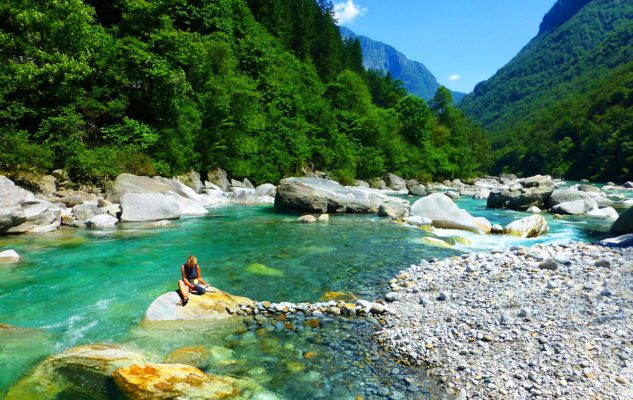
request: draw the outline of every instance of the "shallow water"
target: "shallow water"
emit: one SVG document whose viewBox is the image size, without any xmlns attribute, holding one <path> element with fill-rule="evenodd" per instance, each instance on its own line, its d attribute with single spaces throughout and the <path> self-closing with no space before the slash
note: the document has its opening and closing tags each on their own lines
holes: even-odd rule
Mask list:
<svg viewBox="0 0 633 400">
<path fill-rule="evenodd" d="M 147 306 L 160 294 L 175 288 L 180 266 L 189 254 L 197 255 L 204 276 L 209 283 L 226 291 L 259 300 L 282 301 L 316 301 L 332 291 L 370 299 L 382 296 L 386 289 L 385 283 L 398 271 L 421 259 L 440 258 L 469 251 L 516 244 L 527 245 L 550 241 L 595 240 L 601 238 L 610 225 L 577 218 L 554 219 L 547 215 L 552 232 L 541 238 L 528 240 L 476 235 L 456 231 L 442 232 L 443 236 L 460 235 L 473 244 L 447 249 L 421 244 L 419 239 L 430 234 L 417 229 L 407 228 L 374 216 L 332 216 L 328 224 L 295 224 L 296 215 L 274 213 L 271 206 L 227 206 L 212 209 L 207 217 L 180 220 L 163 229 L 136 224 L 122 224 L 113 230 L 67 230 L 45 235 L 0 238 L 0 249 L 13 248 L 25 258 L 20 264 L 0 267 L 0 323 L 39 329 L 25 337 L 29 346 L 18 340 L 3 341 L 0 354 L 0 394 L 46 355 L 80 344 L 99 342 L 123 343 L 142 349 L 153 361 L 162 361 L 172 350 L 187 346 L 201 346 L 207 349 L 229 349 L 222 357 L 208 356 L 201 366 L 205 371 L 252 379 L 280 398 L 353 398 L 357 395 L 376 397 L 381 386 L 390 387 L 392 398 L 409 398 L 414 393 L 424 394 L 425 388 L 431 389 L 418 371 L 406 370 L 376 356 L 376 350 L 371 339 L 372 324 L 365 321 L 326 321 L 326 327 L 314 329 L 305 326 L 302 321 L 283 321 L 263 327 L 244 325 L 226 330 L 183 328 L 164 331 L 139 326 Z M 462 199 L 457 203 L 476 216 L 485 216 L 493 222 L 505 224 L 526 214 L 509 211 L 485 209 L 485 201 Z"/>
</svg>

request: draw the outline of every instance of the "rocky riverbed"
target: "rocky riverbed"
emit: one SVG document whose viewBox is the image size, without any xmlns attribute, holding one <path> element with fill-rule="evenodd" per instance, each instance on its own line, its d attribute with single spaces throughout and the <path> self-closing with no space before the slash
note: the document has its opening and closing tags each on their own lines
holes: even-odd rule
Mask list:
<svg viewBox="0 0 633 400">
<path fill-rule="evenodd" d="M 518 247 L 486 253 L 473 253 L 412 266 L 392 280 L 385 326 L 375 335 L 377 340 L 403 363 L 424 366 L 430 377 L 462 399 L 521 399 L 525 398 L 608 399 L 633 399 L 633 249 L 610 248 L 582 243 L 566 245 L 538 245 L 530 248 Z"/>
</svg>

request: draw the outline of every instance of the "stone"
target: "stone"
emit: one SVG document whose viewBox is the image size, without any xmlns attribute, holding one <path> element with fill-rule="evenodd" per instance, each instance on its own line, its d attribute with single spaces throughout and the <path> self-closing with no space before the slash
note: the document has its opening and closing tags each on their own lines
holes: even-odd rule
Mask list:
<svg viewBox="0 0 633 400">
<path fill-rule="evenodd" d="M 98 199 L 97 204 L 98 207 L 105 208 L 109 207 L 113 205 L 113 203 L 108 200 L 104 199 Z"/>
<path fill-rule="evenodd" d="M 243 184 L 244 183 L 240 181 L 232 178 L 231 180 L 230 178 L 230 188 L 244 188 Z"/>
<path fill-rule="evenodd" d="M 217 166 L 215 169 L 208 171 L 207 176 L 207 180 L 218 187 L 224 192 L 228 191 L 230 185 L 228 179 L 227 172 Z"/>
<path fill-rule="evenodd" d="M 4 264 L 13 263 L 19 262 L 21 258 L 20 257 L 18 253 L 14 250 L 10 249 L 11 250 L 0 251 L 0 264 Z"/>
<path fill-rule="evenodd" d="M 353 185 L 354 186 L 358 187 L 362 187 L 369 188 L 370 187 L 368 182 L 361 180 L 354 180 Z"/>
<path fill-rule="evenodd" d="M 602 218 L 615 221 L 619 218 L 619 214 L 618 213 L 614 208 L 610 207 L 606 206 L 608 207 L 598 208 L 594 209 L 588 212 L 587 211 L 587 216 L 589 216 L 597 218 Z"/>
<path fill-rule="evenodd" d="M 122 212 L 121 217 L 121 221 L 137 222 L 154 221 L 169 219 L 178 219 L 181 215 L 181 210 L 178 204 L 161 193 L 124 193 L 121 197 L 121 206 Z"/>
<path fill-rule="evenodd" d="M 626 247 L 633 246 L 633 234 L 622 235 L 617 237 L 605 239 L 599 242 L 600 245 L 611 247 Z"/>
<path fill-rule="evenodd" d="M 29 374 L 18 381 L 8 392 L 6 399 L 15 400 L 30 398 L 69 398 L 68 390 L 72 387 L 72 398 L 83 398 L 100 399 L 106 397 L 98 394 L 104 393 L 114 371 L 118 369 L 133 364 L 146 362 L 142 355 L 117 345 L 105 344 L 91 344 L 68 349 L 58 354 L 49 357 L 34 368 Z"/>
<path fill-rule="evenodd" d="M 556 271 L 558 268 L 558 263 L 555 261 L 551 259 L 547 260 L 546 260 L 540 263 L 538 266 L 541 269 L 545 269 L 551 271 Z"/>
<path fill-rule="evenodd" d="M 196 171 L 192 170 L 187 173 L 176 177 L 176 179 L 185 185 L 189 187 L 197 193 L 201 193 L 204 186 L 201 180 L 201 174 Z"/>
<path fill-rule="evenodd" d="M 395 190 L 400 190 L 407 189 L 407 187 L 406 183 L 403 179 L 396 175 L 391 173 L 387 173 L 384 178 L 385 184 L 388 188 Z"/>
<path fill-rule="evenodd" d="M 453 200 L 456 200 L 460 198 L 460 194 L 458 192 L 454 191 L 448 191 L 444 193 L 445 195 Z"/>
<path fill-rule="evenodd" d="M 553 182 L 550 177 L 534 176 L 536 177 L 527 178 L 521 181 L 516 187 L 491 192 L 487 200 L 487 208 L 507 208 L 521 211 L 525 211 L 532 206 L 543 207 L 550 197 L 554 189 Z"/>
<path fill-rule="evenodd" d="M 148 363 L 146 364 L 136 364 L 121 368 L 113 372 L 112 376 L 116 385 L 128 398 L 136 400 L 187 399 L 225 399 L 236 398 L 240 393 L 241 389 L 236 379 L 222 376 L 208 375 L 193 366 L 182 364 L 162 364 Z"/>
<path fill-rule="evenodd" d="M 578 186 L 578 190 L 582 192 L 596 193 L 600 193 L 601 191 L 600 189 L 594 186 L 585 184 L 582 184 Z"/>
<path fill-rule="evenodd" d="M 379 178 L 374 178 L 369 181 L 369 187 L 375 189 L 384 189 L 386 188 L 386 184 L 384 180 Z"/>
<path fill-rule="evenodd" d="M 600 260 L 595 261 L 594 265 L 599 268 L 610 268 L 611 264 L 609 261 L 602 259 Z"/>
<path fill-rule="evenodd" d="M 255 189 L 254 185 L 252 184 L 248 178 L 244 178 L 242 182 L 242 187 L 248 189 Z"/>
<path fill-rule="evenodd" d="M 331 213 L 376 213 L 380 205 L 389 197 L 371 189 L 345 187 L 333 181 L 320 178 L 288 178 L 282 180 L 277 188 L 275 199 L 275 208 L 279 210 L 291 210 L 308 212 Z"/>
<path fill-rule="evenodd" d="M 427 226 L 432 225 L 433 221 L 429 218 L 424 217 L 420 216 L 409 216 L 404 218 L 404 222 L 407 224 L 415 226 Z"/>
<path fill-rule="evenodd" d="M 51 174 L 56 180 L 61 182 L 65 181 L 69 179 L 69 176 L 66 170 L 62 169 L 56 169 L 51 172 Z"/>
<path fill-rule="evenodd" d="M 190 295 L 188 304 L 184 307 L 179 304 L 181 300 L 179 294 L 175 291 L 171 291 L 163 294 L 153 301 L 148 308 L 145 314 L 145 321 L 153 322 L 162 321 L 191 320 L 205 319 L 212 320 L 230 319 L 232 315 L 226 310 L 239 310 L 240 305 L 253 305 L 253 300 L 243 297 L 231 295 L 213 287 L 209 287 L 204 295 Z"/>
<path fill-rule="evenodd" d="M 85 220 L 86 226 L 93 228 L 99 228 L 114 227 L 118 223 L 118 219 L 108 214 L 100 214 Z"/>
<path fill-rule="evenodd" d="M 427 195 L 427 191 L 425 186 L 421 184 L 417 184 L 419 185 L 416 185 L 409 187 L 409 193 L 415 196 L 423 196 Z"/>
<path fill-rule="evenodd" d="M 0 235 L 4 233 L 27 233 L 25 232 L 37 233 L 46 232 L 54 230 L 61 224 L 61 209 L 57 206 L 45 200 L 36 199 L 33 193 L 14 184 L 14 182 L 4 176 L 0 175 Z"/>
<path fill-rule="evenodd" d="M 328 222 L 330 218 L 329 219 L 329 214 L 322 214 L 318 217 L 318 221 L 321 222 Z"/>
<path fill-rule="evenodd" d="M 373 303 L 371 306 L 370 311 L 372 314 L 376 314 L 380 315 L 385 313 L 387 311 L 386 310 L 385 306 L 379 303 Z"/>
<path fill-rule="evenodd" d="M 390 292 L 385 295 L 385 300 L 389 302 L 394 302 L 400 300 L 400 298 L 403 296 L 399 293 L 395 292 Z"/>
<path fill-rule="evenodd" d="M 625 188 L 632 189 L 633 187 L 633 182 L 629 181 L 626 182 L 621 186 Z"/>
<path fill-rule="evenodd" d="M 449 300 L 450 297 L 448 293 L 444 292 L 440 292 L 438 295 L 437 300 L 440 301 L 445 301 Z"/>
<path fill-rule="evenodd" d="M 581 215 L 585 214 L 590 211 L 598 208 L 596 201 L 590 198 L 583 199 L 573 201 L 564 202 L 552 207 L 550 210 L 553 213 L 571 215 Z"/>
<path fill-rule="evenodd" d="M 388 204 L 384 203 L 379 206 L 378 215 L 384 217 L 388 217 L 394 219 L 398 218 L 398 217 L 394 209 Z"/>
<path fill-rule="evenodd" d="M 506 234 L 523 238 L 531 238 L 541 236 L 549 231 L 549 227 L 545 218 L 542 215 L 537 214 L 515 221 L 507 225 L 504 230 Z"/>
<path fill-rule="evenodd" d="M 546 203 L 547 208 L 551 208 L 560 204 L 563 203 L 575 201 L 582 200 L 591 196 L 586 192 L 582 192 L 576 189 L 570 188 L 563 188 L 559 189 L 555 189 Z"/>
<path fill-rule="evenodd" d="M 493 224 L 491 228 L 491 234 L 495 234 L 496 235 L 500 234 L 504 234 L 504 228 L 499 224 Z"/>
<path fill-rule="evenodd" d="M 172 222 L 168 220 L 160 220 L 150 224 L 150 226 L 155 227 L 164 227 L 168 226 L 172 224 Z"/>
<path fill-rule="evenodd" d="M 91 204 L 81 204 L 73 207 L 72 211 L 74 216 L 78 220 L 87 220 L 93 217 L 104 213 L 101 208 L 95 205 Z"/>
<path fill-rule="evenodd" d="M 13 175 L 14 182 L 19 186 L 24 188 L 46 196 L 52 195 L 56 190 L 56 183 L 57 179 L 51 175 L 43 175 L 31 172 L 19 171 Z"/>
<path fill-rule="evenodd" d="M 473 196 L 473 199 L 483 200 L 487 199 L 490 195 L 490 190 L 483 188 L 480 189 L 479 188 Z"/>
<path fill-rule="evenodd" d="M 272 184 L 268 183 L 264 183 L 264 184 L 258 186 L 255 190 L 255 194 L 258 196 L 274 196 L 276 192 L 276 186 Z"/>
<path fill-rule="evenodd" d="M 477 220 L 465 211 L 457 207 L 453 201 L 442 193 L 435 193 L 417 200 L 411 207 L 410 215 L 423 217 L 431 219 L 434 227 L 450 229 L 460 229 L 470 231 L 477 233 L 490 233 L 490 227 L 489 222 L 486 227 L 482 220 Z"/>
<path fill-rule="evenodd" d="M 540 214 L 542 211 L 539 207 L 533 206 L 527 209 L 528 214 L 529 213 L 536 214 Z"/>
<path fill-rule="evenodd" d="M 107 199 L 112 202 L 117 203 L 121 202 L 121 198 L 123 194 L 128 193 L 142 194 L 151 193 L 158 193 L 162 194 L 172 192 L 174 191 L 174 187 L 169 184 L 167 179 L 163 180 L 153 179 L 146 176 L 138 176 L 126 173 L 117 176 L 112 186 L 112 191 L 108 194 Z"/>
<path fill-rule="evenodd" d="M 300 223 L 312 224 L 313 223 L 317 222 L 317 219 L 312 215 L 306 215 L 299 217 L 296 221 Z"/>
<path fill-rule="evenodd" d="M 611 227 L 611 232 L 620 235 L 633 233 L 633 207 L 630 208 L 621 215 L 619 217 L 613 224 Z"/>
</svg>

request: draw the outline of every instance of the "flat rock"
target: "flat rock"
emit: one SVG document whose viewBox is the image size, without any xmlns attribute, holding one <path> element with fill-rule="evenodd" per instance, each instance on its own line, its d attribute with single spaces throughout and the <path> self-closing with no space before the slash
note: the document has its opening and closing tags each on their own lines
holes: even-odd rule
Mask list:
<svg viewBox="0 0 633 400">
<path fill-rule="evenodd" d="M 166 321 L 185 320 L 208 319 L 216 320 L 229 318 L 233 315 L 229 311 L 234 312 L 239 309 L 239 305 L 244 305 L 253 304 L 252 300 L 244 297 L 234 296 L 214 288 L 210 287 L 204 295 L 190 295 L 188 304 L 184 307 L 180 305 L 181 298 L 176 291 L 171 291 L 163 294 L 151 303 L 146 312 L 145 317 L 145 321 Z"/>
</svg>

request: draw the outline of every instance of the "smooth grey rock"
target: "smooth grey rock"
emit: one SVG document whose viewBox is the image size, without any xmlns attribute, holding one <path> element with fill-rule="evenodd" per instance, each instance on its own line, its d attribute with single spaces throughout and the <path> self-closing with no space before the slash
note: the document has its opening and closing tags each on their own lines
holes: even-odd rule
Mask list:
<svg viewBox="0 0 633 400">
<path fill-rule="evenodd" d="M 421 184 L 420 184 L 418 185 L 417 185 L 409 187 L 409 190 L 412 195 L 417 196 L 423 196 L 427 195 L 427 191 L 425 186 Z"/>
<path fill-rule="evenodd" d="M 101 214 L 92 217 L 84 221 L 88 227 L 98 228 L 113 227 L 118 223 L 118 219 L 110 215 L 106 214 Z"/>
<path fill-rule="evenodd" d="M 480 188 L 482 189 L 477 190 L 475 194 L 473 195 L 473 199 L 483 200 L 487 199 L 490 195 L 490 190 L 484 188 Z"/>
<path fill-rule="evenodd" d="M 527 209 L 528 214 L 529 213 L 536 214 L 540 214 L 542 211 L 539 207 L 533 206 Z"/>
<path fill-rule="evenodd" d="M 390 292 L 385 295 L 385 300 L 389 302 L 393 302 L 398 301 L 400 300 L 402 296 L 400 293 L 396 292 Z"/>
<path fill-rule="evenodd" d="M 137 194 L 148 193 L 167 193 L 175 190 L 169 183 L 145 176 L 138 176 L 126 173 L 118 176 L 115 180 L 112 187 L 112 191 L 108 194 L 107 199 L 112 202 L 119 203 L 123 193 L 133 193 Z"/>
<path fill-rule="evenodd" d="M 580 191 L 576 189 L 570 188 L 563 188 L 554 190 L 549 198 L 546 203 L 547 208 L 551 208 L 560 204 L 563 203 L 581 200 L 585 199 L 590 197 L 589 193 Z"/>
<path fill-rule="evenodd" d="M 398 218 L 398 217 L 394 209 L 388 204 L 384 203 L 379 206 L 378 215 L 384 217 L 388 217 L 394 219 Z"/>
<path fill-rule="evenodd" d="M 622 235 L 617 237 L 606 239 L 599 242 L 600 245 L 611 247 L 626 247 L 633 246 L 633 234 Z"/>
<path fill-rule="evenodd" d="M 19 262 L 21 258 L 19 254 L 14 250 L 10 249 L 10 250 L 1 251 L 0 254 L 0 264 L 14 263 Z"/>
<path fill-rule="evenodd" d="M 460 198 L 460 194 L 458 192 L 452 191 L 448 191 L 444 193 L 445 195 L 453 200 L 456 200 Z"/>
<path fill-rule="evenodd" d="M 384 178 L 385 184 L 388 188 L 395 190 L 400 190 L 407 189 L 407 187 L 406 183 L 403 179 L 396 175 L 391 173 L 387 173 Z"/>
<path fill-rule="evenodd" d="M 330 214 L 322 214 L 318 217 L 318 221 L 321 222 L 328 222 L 330 218 L 329 215 Z"/>
<path fill-rule="evenodd" d="M 242 183 L 242 187 L 248 189 L 255 189 L 254 185 L 252 184 L 248 178 L 244 178 Z"/>
<path fill-rule="evenodd" d="M 310 215 L 305 215 L 298 218 L 297 218 L 296 222 L 300 223 L 304 223 L 311 224 L 317 222 L 317 220 L 314 216 Z"/>
<path fill-rule="evenodd" d="M 370 187 L 368 182 L 361 180 L 355 180 L 353 185 L 359 187 L 363 187 L 368 188 Z"/>
<path fill-rule="evenodd" d="M 450 299 L 450 295 L 448 293 L 444 292 L 440 292 L 438 295 L 437 300 L 440 301 L 446 301 Z"/>
<path fill-rule="evenodd" d="M 467 212 L 461 209 L 449 198 L 441 193 L 435 193 L 418 200 L 412 205 L 410 213 L 414 216 L 419 216 L 431 219 L 433 222 L 433 226 L 440 228 L 455 229 L 460 229 L 470 231 L 477 233 L 489 233 L 491 228 L 489 224 L 486 224 L 481 220 L 476 219 Z"/>
<path fill-rule="evenodd" d="M 600 193 L 601 191 L 600 189 L 594 186 L 585 184 L 582 184 L 578 186 L 578 190 L 582 192 Z"/>
<path fill-rule="evenodd" d="M 176 177 L 176 179 L 185 185 L 191 188 L 196 193 L 200 193 L 204 187 L 203 183 L 202 183 L 200 174 L 196 171 L 192 170 L 187 173 Z"/>
<path fill-rule="evenodd" d="M 432 225 L 433 221 L 429 218 L 418 216 L 409 216 L 404 218 L 404 222 L 410 225 L 419 226 L 425 226 Z"/>
<path fill-rule="evenodd" d="M 541 269 L 554 271 L 558 269 L 558 264 L 553 260 L 551 258 L 540 263 L 538 266 Z"/>
<path fill-rule="evenodd" d="M 228 179 L 227 172 L 218 167 L 214 169 L 207 172 L 207 180 L 218 187 L 224 192 L 228 191 L 230 185 Z"/>
<path fill-rule="evenodd" d="M 281 180 L 275 198 L 275 209 L 327 213 L 376 213 L 379 207 L 388 197 L 370 189 L 362 188 L 351 188 L 343 186 L 334 181 L 318 178 L 289 178 Z"/>
<path fill-rule="evenodd" d="M 561 203 L 551 208 L 551 212 L 560 214 L 573 215 L 581 215 L 585 214 L 590 211 L 598 208 L 596 201 L 590 198 L 583 199 Z"/>
<path fill-rule="evenodd" d="M 274 196 L 276 191 L 276 186 L 272 184 L 268 183 L 265 183 L 256 187 L 255 194 L 258 196 Z"/>
<path fill-rule="evenodd" d="M 568 256 L 561 254 L 554 256 L 554 261 L 555 261 L 560 264 L 566 265 L 570 265 L 572 262 L 572 261 Z"/>
<path fill-rule="evenodd" d="M 499 224 L 493 224 L 491 228 L 491 234 L 504 234 L 504 228 Z"/>
<path fill-rule="evenodd" d="M 137 222 L 154 221 L 169 219 L 178 219 L 181 215 L 181 209 L 178 204 L 161 193 L 124 193 L 121 197 L 121 206 L 122 210 L 121 221 Z"/>
<path fill-rule="evenodd" d="M 95 205 L 89 204 L 81 204 L 73 207 L 72 211 L 74 216 L 78 220 L 87 220 L 93 217 L 105 213 L 102 209 Z"/>
<path fill-rule="evenodd" d="M 609 206 L 597 209 L 590 210 L 592 211 L 587 212 L 587 216 L 589 216 L 597 218 L 602 218 L 616 221 L 619 217 L 619 216 L 618 212 L 613 208 Z"/>
</svg>

